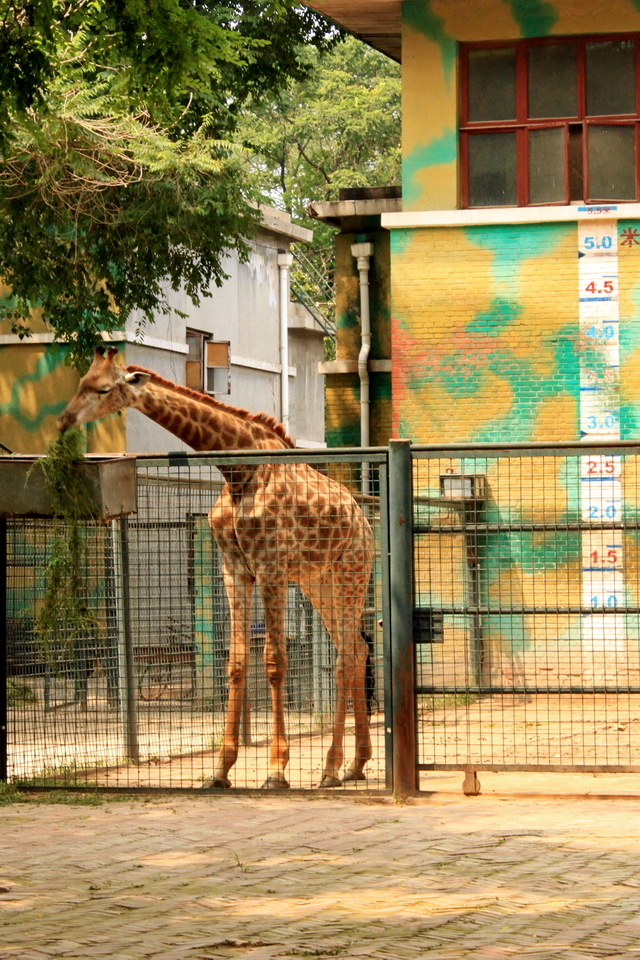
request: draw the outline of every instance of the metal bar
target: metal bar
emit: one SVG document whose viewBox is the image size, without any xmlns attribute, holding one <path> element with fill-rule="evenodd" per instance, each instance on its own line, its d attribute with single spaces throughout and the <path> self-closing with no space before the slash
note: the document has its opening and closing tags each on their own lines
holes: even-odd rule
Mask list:
<svg viewBox="0 0 640 960">
<path fill-rule="evenodd" d="M 8 778 L 8 731 L 7 700 L 7 661 L 8 657 L 7 636 L 7 601 L 8 579 L 7 554 L 7 518 L 0 518 L 0 562 L 3 572 L 3 584 L 0 590 L 0 781 L 6 782 Z"/>
<path fill-rule="evenodd" d="M 192 490 L 204 490 L 219 493 L 224 486 L 224 479 L 221 477 L 208 480 L 195 480 L 181 476 L 179 481 L 181 488 Z M 171 475 L 151 477 L 139 474 L 137 482 L 139 487 L 175 487 L 178 482 L 177 478 Z M 145 462 L 145 468 L 150 465 Z M 201 460 L 197 465 L 202 466 Z"/>
<path fill-rule="evenodd" d="M 243 746 L 253 746 L 251 720 L 251 699 L 247 684 L 245 682 L 245 688 L 243 698 L 243 702 L 241 715 L 240 742 Z"/>
<path fill-rule="evenodd" d="M 391 681 L 393 724 L 393 791 L 398 796 L 406 796 L 414 793 L 418 787 L 416 741 L 416 700 L 414 695 L 413 594 L 412 476 L 411 443 L 405 440 L 391 440 L 389 446 L 389 540 L 392 677 Z"/>
<path fill-rule="evenodd" d="M 393 714 L 391 676 L 392 653 L 391 645 L 390 572 L 389 522 L 388 499 L 388 471 L 387 464 L 381 464 L 379 473 L 380 493 L 380 529 L 382 608 L 383 658 L 383 672 L 385 767 L 385 785 L 387 789 L 393 789 Z"/>
<path fill-rule="evenodd" d="M 487 685 L 452 688 L 441 686 L 420 685 L 415 687 L 415 695 L 453 695 L 470 694 L 474 695 L 513 694 L 533 695 L 542 694 L 640 694 L 640 686 L 628 686 L 624 685 L 612 687 L 602 686 L 542 686 L 538 687 L 525 685 L 501 686 L 495 686 Z"/>
<path fill-rule="evenodd" d="M 327 337 L 335 339 L 336 335 L 335 330 L 319 308 L 306 293 L 300 284 L 296 283 L 295 279 L 290 281 L 291 291 L 297 300 L 303 305 L 313 318 L 319 325 Z"/>
<path fill-rule="evenodd" d="M 324 448 L 320 450 L 286 449 L 222 451 L 218 452 L 206 451 L 181 451 L 165 454 L 152 453 L 136 455 L 137 462 L 149 467 L 173 467 L 188 466 L 190 461 L 196 461 L 199 466 L 210 465 L 216 466 L 218 463 L 229 464 L 260 461 L 267 463 L 275 462 L 283 459 L 298 463 L 346 463 L 366 461 L 371 462 L 385 462 L 387 455 L 387 447 Z"/>
<path fill-rule="evenodd" d="M 483 678 L 484 654 L 482 638 L 482 621 L 480 611 L 480 579 L 478 542 L 477 531 L 470 519 L 475 514 L 476 504 L 469 506 L 468 504 L 463 514 L 466 559 L 469 581 L 469 608 L 471 609 L 470 652 L 472 667 L 477 682 L 482 683 Z"/>
<path fill-rule="evenodd" d="M 547 531 L 562 533 L 568 531 L 575 531 L 588 530 L 592 531 L 609 530 L 640 530 L 640 522 L 632 521 L 617 521 L 596 523 L 585 521 L 566 521 L 529 523 L 516 521 L 512 523 L 489 522 L 483 523 L 455 524 L 440 524 L 434 525 L 418 524 L 414 526 L 414 534 L 455 533 L 464 533 L 470 530 L 478 532 L 501 533 L 538 532 Z"/>
<path fill-rule="evenodd" d="M 617 450 L 621 454 L 640 454 L 640 444 L 634 440 L 599 441 L 583 441 L 578 444 L 573 441 L 554 441 L 494 443 L 489 442 L 476 444 L 456 443 L 438 445 L 434 444 L 422 444 L 412 446 L 412 456 L 417 459 L 429 458 L 444 459 L 474 458 L 513 457 L 522 458 L 523 451 L 533 456 L 557 455 L 565 457 L 573 455 L 577 457 L 599 453 L 613 455 Z"/>
<path fill-rule="evenodd" d="M 128 519 L 124 517 L 118 521 L 119 533 L 119 578 L 119 591 L 121 602 L 119 614 L 120 626 L 119 651 L 120 706 L 123 728 L 125 754 L 127 758 L 137 762 L 139 757 L 135 671 L 131 631 L 131 609 L 129 585 L 129 560 Z"/>
<path fill-rule="evenodd" d="M 294 260 L 300 265 L 304 272 L 315 284 L 324 297 L 323 301 L 329 304 L 333 304 L 335 299 L 335 293 L 333 285 L 327 281 L 326 275 L 315 266 L 310 259 L 303 254 L 299 249 L 293 247 L 292 252 Z"/>
<path fill-rule="evenodd" d="M 150 521 L 129 519 L 128 524 L 130 530 L 164 530 L 168 529 L 185 530 L 189 529 L 189 520 L 167 521 Z"/>
<path fill-rule="evenodd" d="M 501 606 L 492 607 L 486 606 L 475 607 L 469 604 L 464 606 L 456 607 L 434 607 L 434 611 L 446 615 L 465 615 L 472 616 L 476 614 L 485 615 L 501 615 L 508 616 L 524 614 L 538 615 L 551 614 L 578 614 L 611 615 L 640 614 L 640 606 L 610 607 L 563 606 L 545 605 L 544 607 L 528 606 L 511 607 Z"/>
<path fill-rule="evenodd" d="M 118 585 L 116 563 L 116 547 L 114 541 L 114 525 L 110 524 L 105 542 L 104 557 L 104 579 L 105 615 L 107 630 L 107 678 L 108 700 L 120 710 L 119 696 L 120 690 L 118 644 L 119 630 L 119 622 Z"/>
<path fill-rule="evenodd" d="M 322 647 L 323 636 L 320 618 L 313 616 L 313 608 L 309 600 L 308 604 L 307 615 L 311 637 L 313 705 L 314 713 L 324 719 L 328 706 L 326 702 L 323 664 Z"/>
<path fill-rule="evenodd" d="M 444 763 L 418 764 L 418 771 L 424 771 L 445 770 L 464 771 L 471 769 L 475 771 L 485 770 L 499 772 L 517 771 L 540 772 L 559 772 L 563 773 L 570 772 L 635 773 L 640 772 L 640 765 L 607 765 L 537 764 L 509 764 L 472 762 L 465 764 L 448 764 Z"/>
</svg>

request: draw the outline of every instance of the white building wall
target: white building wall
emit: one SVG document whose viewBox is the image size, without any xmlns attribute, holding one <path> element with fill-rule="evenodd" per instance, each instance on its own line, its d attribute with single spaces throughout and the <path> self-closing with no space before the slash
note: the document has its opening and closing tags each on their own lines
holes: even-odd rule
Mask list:
<svg viewBox="0 0 640 960">
<path fill-rule="evenodd" d="M 261 231 L 252 242 L 249 259 L 242 263 L 234 252 L 223 262 L 228 278 L 220 288 L 213 286 L 210 297 L 203 297 L 199 306 L 195 306 L 183 291 L 167 291 L 172 311 L 144 329 L 141 343 L 132 342 L 140 320 L 133 315 L 127 326 L 126 363 L 147 367 L 178 383 L 185 383 L 186 330 L 191 329 L 210 335 L 213 340 L 229 341 L 231 358 L 230 394 L 217 397 L 222 401 L 256 412 L 264 411 L 281 420 L 280 388 L 279 280 L 278 252 L 289 251 L 291 239 L 310 238 L 311 233 L 291 225 L 284 215 L 270 211 L 269 224 L 279 229 Z M 295 440 L 324 443 L 324 379 L 317 372 L 318 361 L 323 359 L 323 333 L 300 304 L 290 304 L 289 383 L 291 407 L 289 429 Z M 127 449 L 131 452 L 162 452 L 187 449 L 179 440 L 135 411 L 126 411 Z M 188 319 L 178 316 L 176 309 L 187 314 Z"/>
</svg>

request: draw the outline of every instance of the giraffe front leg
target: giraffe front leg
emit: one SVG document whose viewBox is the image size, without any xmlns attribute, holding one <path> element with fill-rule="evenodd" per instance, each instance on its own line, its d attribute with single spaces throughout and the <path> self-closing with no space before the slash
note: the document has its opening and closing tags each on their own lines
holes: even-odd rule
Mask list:
<svg viewBox="0 0 640 960">
<path fill-rule="evenodd" d="M 227 773 L 235 763 L 238 755 L 239 734 L 244 702 L 244 696 L 249 659 L 249 642 L 251 607 L 254 580 L 245 574 L 240 574 L 233 566 L 228 569 L 225 564 L 224 575 L 225 585 L 229 601 L 231 614 L 231 639 L 228 668 L 229 692 L 223 741 L 217 755 L 213 776 L 203 783 L 203 787 L 220 789 L 232 787 Z"/>
<path fill-rule="evenodd" d="M 343 651 L 339 646 L 336 667 L 336 706 L 334 716 L 332 741 L 327 753 L 320 787 L 337 787 L 342 785 L 341 774 L 344 756 L 344 751 L 343 747 L 347 705 L 351 683 L 349 669 L 353 667 L 350 657 L 346 659 Z"/>
<path fill-rule="evenodd" d="M 286 639 L 284 627 L 287 586 L 287 581 L 274 584 L 264 585 L 262 591 L 266 620 L 267 634 L 264 650 L 264 664 L 270 687 L 273 724 L 269 761 L 269 775 L 262 787 L 266 789 L 285 789 L 290 786 L 286 778 L 286 769 L 289 759 L 289 753 L 284 714 L 284 690 L 287 668 L 287 658 Z"/>
</svg>

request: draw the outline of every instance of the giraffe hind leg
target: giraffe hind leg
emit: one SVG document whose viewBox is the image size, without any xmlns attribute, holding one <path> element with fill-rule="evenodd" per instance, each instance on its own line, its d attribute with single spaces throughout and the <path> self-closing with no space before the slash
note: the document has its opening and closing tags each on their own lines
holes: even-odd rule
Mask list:
<svg viewBox="0 0 640 960">
<path fill-rule="evenodd" d="M 272 571 L 269 580 L 260 584 L 264 604 L 267 633 L 264 650 L 264 664 L 270 689 L 273 725 L 269 761 L 269 774 L 263 785 L 263 789 L 287 789 L 289 785 L 285 773 L 289 758 L 289 750 L 284 717 L 284 687 L 287 669 L 287 654 L 284 624 L 287 593 L 287 579 L 275 579 Z"/>
<path fill-rule="evenodd" d="M 347 565 L 333 570 L 325 582 L 304 584 L 303 590 L 321 616 L 337 651 L 336 674 L 337 697 L 334 716 L 332 741 L 327 754 L 320 787 L 338 787 L 344 782 L 365 780 L 364 766 L 371 757 L 371 747 L 368 717 L 365 674 L 368 648 L 359 628 L 363 612 L 366 586 L 363 582 L 353 582 L 353 573 Z M 342 774 L 346 714 L 349 697 L 352 701 L 355 720 L 355 756 L 346 772 Z"/>
</svg>

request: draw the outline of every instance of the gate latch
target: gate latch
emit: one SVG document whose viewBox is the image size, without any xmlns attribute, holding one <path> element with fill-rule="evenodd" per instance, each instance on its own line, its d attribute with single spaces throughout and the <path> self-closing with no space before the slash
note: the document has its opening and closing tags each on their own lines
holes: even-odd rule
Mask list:
<svg viewBox="0 0 640 960">
<path fill-rule="evenodd" d="M 443 614 L 435 611 L 431 608 L 422 607 L 413 609 L 413 637 L 414 643 L 444 643 L 443 618 Z"/>
</svg>

